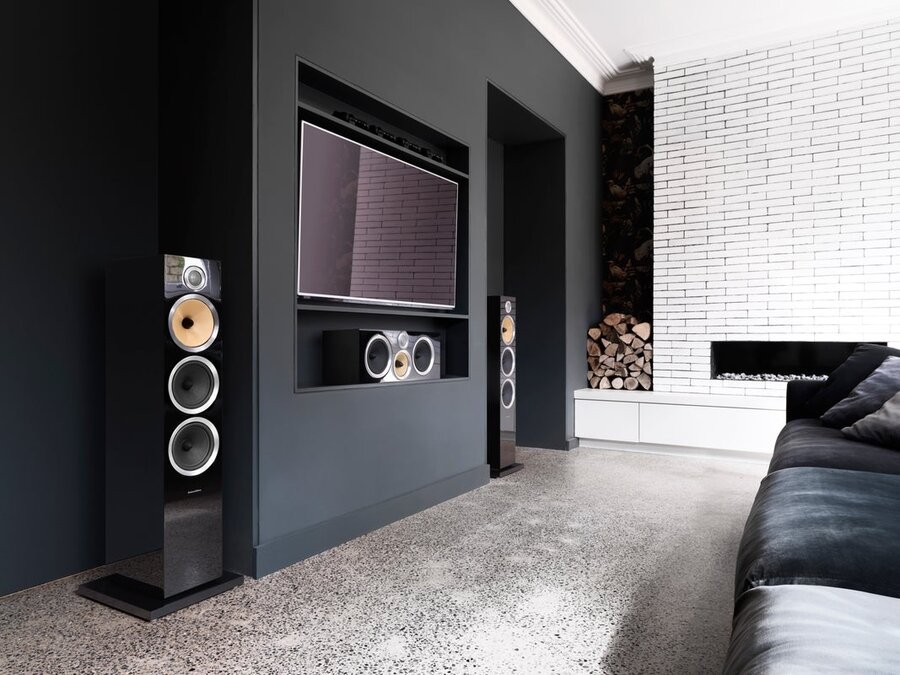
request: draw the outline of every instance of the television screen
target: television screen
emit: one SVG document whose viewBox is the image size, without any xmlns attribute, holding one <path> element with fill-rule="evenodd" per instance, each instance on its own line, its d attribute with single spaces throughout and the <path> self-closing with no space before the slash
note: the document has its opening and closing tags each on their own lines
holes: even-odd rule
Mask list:
<svg viewBox="0 0 900 675">
<path fill-rule="evenodd" d="M 384 304 L 451 308 L 455 307 L 458 184 L 447 179 L 304 121 L 301 128 L 299 211 L 298 292 L 299 296 Z"/>
</svg>

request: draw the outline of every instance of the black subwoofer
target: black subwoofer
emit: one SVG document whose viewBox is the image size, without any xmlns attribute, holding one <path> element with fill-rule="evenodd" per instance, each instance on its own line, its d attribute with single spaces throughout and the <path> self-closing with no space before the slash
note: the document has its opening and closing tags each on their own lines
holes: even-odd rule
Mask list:
<svg viewBox="0 0 900 675">
<path fill-rule="evenodd" d="M 128 559 L 124 572 L 83 585 L 78 593 L 146 619 L 155 618 L 241 583 L 242 577 L 223 571 L 223 545 L 221 452 L 223 347 L 220 335 L 221 285 L 219 263 L 210 260 L 168 255 L 113 263 L 108 270 L 106 296 L 106 562 Z"/>
<path fill-rule="evenodd" d="M 492 477 L 501 477 L 519 470 L 524 466 L 516 461 L 516 347 L 517 341 L 516 318 L 516 299 L 509 296 L 489 296 L 487 302 L 488 330 L 487 347 L 488 388 L 487 395 L 487 448 Z"/>
</svg>

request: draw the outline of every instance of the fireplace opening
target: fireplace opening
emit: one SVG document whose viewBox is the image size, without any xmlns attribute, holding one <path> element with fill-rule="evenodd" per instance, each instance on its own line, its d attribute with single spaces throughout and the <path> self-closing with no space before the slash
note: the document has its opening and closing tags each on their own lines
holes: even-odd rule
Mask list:
<svg viewBox="0 0 900 675">
<path fill-rule="evenodd" d="M 729 380 L 784 381 L 799 379 L 824 379 L 852 353 L 857 346 L 864 343 L 852 342 L 781 341 L 713 341 L 711 345 L 711 379 Z M 869 344 L 885 345 L 885 342 L 874 342 Z"/>
</svg>

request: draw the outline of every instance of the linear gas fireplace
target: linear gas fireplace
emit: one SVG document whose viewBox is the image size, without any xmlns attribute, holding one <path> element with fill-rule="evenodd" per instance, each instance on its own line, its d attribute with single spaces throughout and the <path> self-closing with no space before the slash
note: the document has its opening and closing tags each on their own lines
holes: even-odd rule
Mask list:
<svg viewBox="0 0 900 675">
<path fill-rule="evenodd" d="M 860 343 L 853 342 L 781 341 L 711 341 L 711 379 L 730 380 L 785 381 L 799 379 L 823 379 L 847 358 Z M 885 342 L 875 342 L 871 344 L 885 345 Z"/>
</svg>

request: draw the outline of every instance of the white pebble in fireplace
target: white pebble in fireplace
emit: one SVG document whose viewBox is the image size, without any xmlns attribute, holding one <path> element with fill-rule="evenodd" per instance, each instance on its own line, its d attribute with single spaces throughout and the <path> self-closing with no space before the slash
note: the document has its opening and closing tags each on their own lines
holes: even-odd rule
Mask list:
<svg viewBox="0 0 900 675">
<path fill-rule="evenodd" d="M 716 379 L 722 380 L 741 381 L 789 382 L 795 380 L 823 381 L 828 379 L 827 375 L 787 374 L 766 373 L 758 374 L 724 372 L 716 375 Z"/>
</svg>

